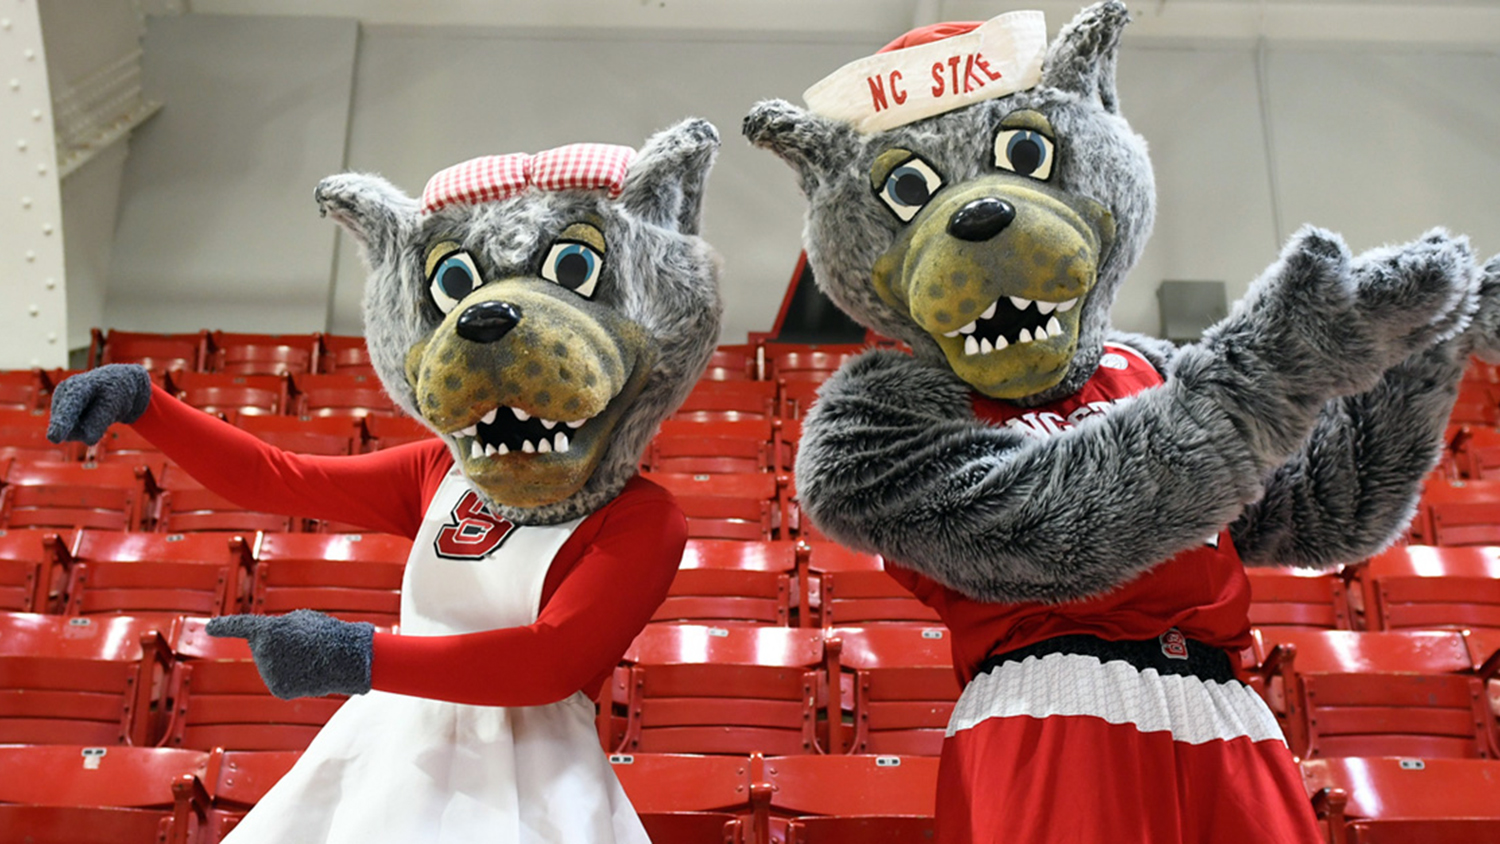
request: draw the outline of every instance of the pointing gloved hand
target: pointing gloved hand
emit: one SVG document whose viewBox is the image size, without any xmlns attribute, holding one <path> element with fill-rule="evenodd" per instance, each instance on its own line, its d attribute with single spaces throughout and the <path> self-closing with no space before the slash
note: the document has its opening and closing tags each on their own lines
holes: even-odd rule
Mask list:
<svg viewBox="0 0 1500 844">
<path fill-rule="evenodd" d="M 211 619 L 206 628 L 210 636 L 247 639 L 262 680 L 277 698 L 317 697 L 333 694 L 362 694 L 370 691 L 374 626 L 367 622 L 349 623 L 312 610 L 300 609 L 282 616 L 234 615 Z"/>
<path fill-rule="evenodd" d="M 109 426 L 117 422 L 132 423 L 147 410 L 151 396 L 151 383 L 149 373 L 144 367 L 134 364 L 109 364 L 73 376 L 63 381 L 53 393 L 47 437 L 51 442 L 80 441 L 92 446 L 100 440 Z"/>
</svg>

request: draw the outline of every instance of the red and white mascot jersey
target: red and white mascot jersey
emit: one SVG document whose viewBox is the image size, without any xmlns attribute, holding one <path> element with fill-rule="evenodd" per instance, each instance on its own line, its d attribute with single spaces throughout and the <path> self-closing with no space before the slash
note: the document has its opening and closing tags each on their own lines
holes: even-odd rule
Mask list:
<svg viewBox="0 0 1500 844">
<path fill-rule="evenodd" d="M 1228 843 L 1321 841 L 1300 776 L 1272 713 L 1255 693 L 1235 677 L 1235 655 L 1249 643 L 1249 582 L 1226 530 L 1148 571 L 1124 586 L 1094 598 L 1059 604 L 977 602 L 890 561 L 886 570 L 938 613 L 951 631 L 955 667 L 965 687 L 950 721 L 940 763 L 936 829 L 940 844 L 1075 842 Z M 1052 436 L 1163 380 L 1153 366 L 1131 348 L 1108 345 L 1096 375 L 1075 395 L 1040 408 L 1020 408 L 976 395 L 973 408 L 979 418 L 1039 437 Z"/>
</svg>

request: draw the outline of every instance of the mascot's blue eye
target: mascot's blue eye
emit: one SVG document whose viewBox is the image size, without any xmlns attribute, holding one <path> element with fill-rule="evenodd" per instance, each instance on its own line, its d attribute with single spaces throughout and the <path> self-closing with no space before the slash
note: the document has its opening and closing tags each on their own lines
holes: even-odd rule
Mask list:
<svg viewBox="0 0 1500 844">
<path fill-rule="evenodd" d="M 1040 180 L 1048 180 L 1052 173 L 1055 154 L 1054 141 L 1039 132 L 1021 129 L 1001 130 L 997 135 L 995 143 L 995 164 L 999 168 Z"/>
<path fill-rule="evenodd" d="M 604 257 L 593 248 L 585 244 L 572 241 L 559 241 L 553 244 L 542 264 L 540 276 L 586 298 L 592 298 L 596 287 Z"/>
<path fill-rule="evenodd" d="M 462 299 L 481 285 L 480 275 L 471 256 L 466 252 L 458 251 L 449 254 L 440 260 L 433 272 L 429 282 L 429 291 L 434 303 L 442 313 L 446 314 L 453 310 Z"/>
<path fill-rule="evenodd" d="M 904 222 L 909 222 L 931 199 L 943 184 L 941 177 L 920 157 L 912 157 L 891 172 L 879 193 L 880 199 Z"/>
</svg>

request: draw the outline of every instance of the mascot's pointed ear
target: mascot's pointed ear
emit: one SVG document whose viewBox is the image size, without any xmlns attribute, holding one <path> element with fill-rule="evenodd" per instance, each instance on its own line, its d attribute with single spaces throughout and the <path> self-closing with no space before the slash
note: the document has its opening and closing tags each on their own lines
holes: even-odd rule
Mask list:
<svg viewBox="0 0 1500 844">
<path fill-rule="evenodd" d="M 372 266 L 392 265 L 398 260 L 401 247 L 415 228 L 419 210 L 418 203 L 382 177 L 373 174 L 346 173 L 323 178 L 314 192 L 321 216 L 330 216 L 358 239 L 364 248 L 367 259 Z"/>
<path fill-rule="evenodd" d="M 1116 82 L 1117 55 L 1121 33 L 1130 20 L 1125 4 L 1116 0 L 1110 0 L 1087 7 L 1062 29 L 1048 50 L 1043 63 L 1042 85 L 1072 92 L 1100 103 L 1107 112 L 1118 113 Z"/>
<path fill-rule="evenodd" d="M 689 235 L 696 235 L 700 227 L 704 184 L 720 144 L 718 130 L 706 120 L 689 118 L 650 137 L 629 167 L 620 200 L 631 213 L 654 224 Z"/>
<path fill-rule="evenodd" d="M 743 121 L 742 131 L 752 145 L 772 151 L 797 170 L 804 193 L 810 195 L 826 177 L 830 168 L 846 165 L 857 154 L 854 130 L 847 124 L 826 118 L 782 100 L 767 100 L 756 104 Z"/>
</svg>

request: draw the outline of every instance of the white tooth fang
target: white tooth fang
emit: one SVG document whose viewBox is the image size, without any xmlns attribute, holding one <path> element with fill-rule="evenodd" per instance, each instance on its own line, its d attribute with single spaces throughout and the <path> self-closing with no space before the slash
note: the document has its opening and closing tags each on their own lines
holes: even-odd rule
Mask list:
<svg viewBox="0 0 1500 844">
<path fill-rule="evenodd" d="M 1034 341 L 1040 341 L 1048 338 L 1048 335 L 1043 328 L 1038 327 L 1035 331 L 1035 333 L 1033 337 Z"/>
<path fill-rule="evenodd" d="M 523 453 L 535 453 L 537 449 L 531 441 L 525 439 L 521 449 Z"/>
<path fill-rule="evenodd" d="M 515 417 L 520 421 L 525 422 L 531 418 L 531 414 L 518 408 L 512 407 L 511 409 Z"/>
<path fill-rule="evenodd" d="M 537 452 L 543 454 L 550 453 L 552 450 L 551 442 L 547 439 L 541 439 L 537 445 Z"/>
<path fill-rule="evenodd" d="M 993 347 L 991 343 L 988 339 L 980 340 L 979 347 L 980 354 L 987 354 L 993 352 Z"/>
<path fill-rule="evenodd" d="M 496 455 L 504 455 L 508 454 L 510 450 L 503 442 L 496 447 Z"/>
<path fill-rule="evenodd" d="M 587 420 L 585 418 L 580 420 L 567 421 L 565 424 L 570 428 L 575 430 L 585 424 Z"/>
<path fill-rule="evenodd" d="M 978 342 L 974 336 L 970 335 L 966 337 L 964 350 L 966 355 L 974 355 L 979 353 L 979 347 Z"/>
<path fill-rule="evenodd" d="M 1036 303 L 1038 309 L 1042 315 L 1050 314 L 1058 305 L 1058 303 L 1039 300 L 1037 300 Z"/>
<path fill-rule="evenodd" d="M 541 419 L 542 423 L 546 429 L 550 430 L 556 427 L 558 423 L 557 421 L 549 419 Z"/>
<path fill-rule="evenodd" d="M 472 441 L 470 455 L 471 459 L 477 459 L 484 456 L 485 452 L 484 448 L 477 439 Z"/>
<path fill-rule="evenodd" d="M 1033 341 L 1033 338 L 1030 332 L 1026 329 L 1022 329 L 1020 332 L 1017 343 L 1029 343 Z"/>
<path fill-rule="evenodd" d="M 996 300 L 982 313 L 981 318 L 984 319 L 988 319 L 993 317 L 997 309 L 998 304 L 998 300 Z"/>
<path fill-rule="evenodd" d="M 1014 307 L 1019 310 L 1025 310 L 1031 305 L 1032 300 L 1014 296 L 1010 296 L 1009 299 Z"/>
<path fill-rule="evenodd" d="M 477 424 L 468 427 L 456 433 L 459 435 L 469 437 L 477 437 Z"/>
<path fill-rule="evenodd" d="M 498 407 L 491 410 L 480 419 L 485 424 L 493 424 L 498 414 Z"/>
<path fill-rule="evenodd" d="M 957 337 L 961 333 L 959 329 L 954 330 L 949 332 L 944 332 L 943 336 L 950 338 Z"/>
<path fill-rule="evenodd" d="M 497 449 L 494 445 L 486 444 L 484 452 L 486 456 L 493 456 L 497 453 Z"/>
<path fill-rule="evenodd" d="M 554 450 L 558 453 L 565 453 L 569 451 L 570 443 L 566 433 L 560 431 L 555 438 Z"/>
<path fill-rule="evenodd" d="M 1058 319 L 1054 316 L 1049 321 L 1046 327 L 1050 336 L 1059 336 L 1063 330 Z"/>
<path fill-rule="evenodd" d="M 1077 298 L 1075 298 L 1059 303 L 1056 309 L 1058 313 L 1066 312 L 1072 309 L 1077 302 Z"/>
<path fill-rule="evenodd" d="M 972 335 L 977 329 L 977 321 L 974 321 L 960 328 L 959 332 L 965 335 Z"/>
<path fill-rule="evenodd" d="M 996 338 L 994 345 L 994 349 L 997 351 L 1003 350 L 1007 348 L 1009 344 L 1008 340 L 1003 335 Z"/>
</svg>

